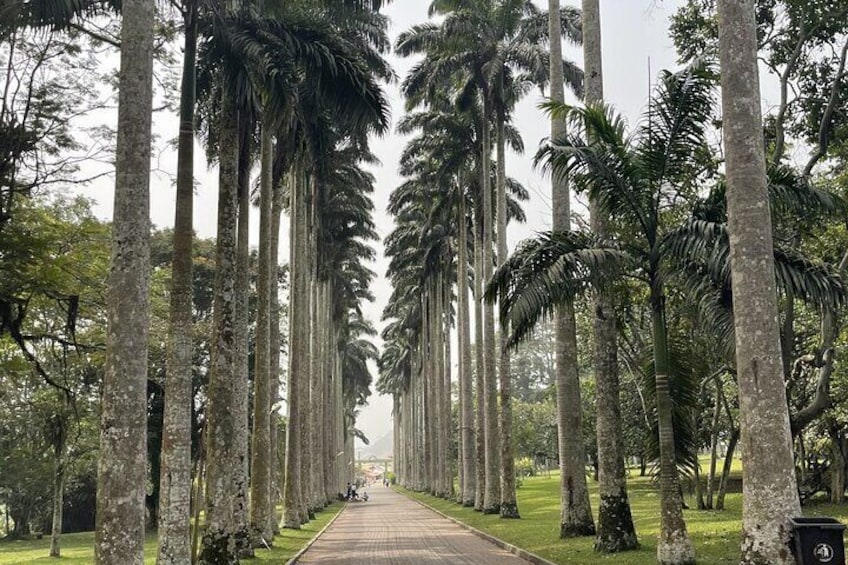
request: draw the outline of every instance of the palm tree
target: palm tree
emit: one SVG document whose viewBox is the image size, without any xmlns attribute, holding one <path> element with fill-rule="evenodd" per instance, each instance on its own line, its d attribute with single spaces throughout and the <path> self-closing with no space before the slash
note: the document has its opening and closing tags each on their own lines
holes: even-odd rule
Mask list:
<svg viewBox="0 0 848 565">
<path fill-rule="evenodd" d="M 196 0 L 191 0 L 182 8 L 185 29 L 180 108 L 180 125 L 178 143 L 177 183 L 173 245 L 173 253 L 167 376 L 165 383 L 165 401 L 161 460 L 157 563 L 161 565 L 176 565 L 191 560 L 190 538 L 191 442 L 192 307 L 193 179 L 195 88 L 195 65 L 198 29 L 198 8 Z"/>
<path fill-rule="evenodd" d="M 431 6 L 431 12 L 443 15 L 445 19 L 440 26 L 429 24 L 415 27 L 400 36 L 397 47 L 400 54 L 426 53 L 425 61 L 416 66 L 403 84 L 411 107 L 424 101 L 440 85 L 458 85 L 464 99 L 480 96 L 485 124 L 494 119 L 500 166 L 497 185 L 499 202 L 504 202 L 503 140 L 501 134 L 510 106 L 506 84 L 543 83 L 547 78 L 548 57 L 539 42 L 547 36 L 547 19 L 532 3 L 520 1 L 486 2 L 479 0 L 435 0 Z M 499 513 L 502 500 L 499 476 L 504 476 L 506 489 L 504 517 L 516 517 L 512 463 L 501 459 L 498 448 L 501 443 L 498 428 L 495 365 L 494 318 L 491 306 L 485 305 L 483 313 L 482 328 L 483 367 L 485 430 L 485 483 L 483 513 Z M 494 263 L 493 246 L 493 204 L 489 181 L 490 130 L 483 126 L 481 135 L 482 243 L 482 277 L 488 281 Z M 508 358 L 502 354 L 501 403 L 504 408 L 501 427 L 508 432 L 510 426 Z M 569 63 L 569 80 L 580 76 Z M 507 440 L 503 446 L 509 459 L 511 448 Z M 505 247 L 505 226 L 499 230 Z M 501 258 L 507 254 L 505 248 L 499 251 Z"/>
<path fill-rule="evenodd" d="M 250 522 L 253 535 L 258 536 L 268 544 L 273 542 L 274 512 L 271 483 L 272 470 L 271 429 L 271 351 L 272 343 L 270 338 L 271 284 L 272 272 L 277 273 L 276 258 L 272 261 L 270 254 L 271 248 L 272 200 L 273 196 L 272 179 L 273 142 L 270 127 L 262 125 L 260 157 L 261 163 L 259 207 L 260 214 L 257 289 L 257 317 L 256 321 L 253 422 L 253 432 L 251 438 Z"/>
<path fill-rule="evenodd" d="M 595 534 L 595 530 L 588 494 L 585 472 L 585 452 L 582 434 L 582 406 L 577 359 L 577 343 L 575 315 L 573 305 L 567 302 L 556 311 L 554 320 L 555 332 L 557 422 L 561 501 L 560 538 Z M 562 75 L 561 35 L 552 32 L 562 28 L 559 0 L 549 0 L 551 99 L 564 104 L 564 93 Z M 566 177 L 554 175 L 552 179 L 553 229 L 559 231 L 570 230 L 570 196 Z M 566 134 L 565 119 L 552 117 L 551 126 L 551 138 L 558 139 Z"/>
<path fill-rule="evenodd" d="M 781 363 L 771 224 L 768 201 L 757 61 L 757 38 L 754 1 L 747 0 L 739 2 L 718 1 L 723 121 L 726 160 L 728 225 L 733 292 L 740 410 L 743 442 L 743 537 L 741 563 L 792 563 L 795 559 L 785 550 L 790 536 L 789 517 L 801 515 L 795 476 L 785 388 Z"/>
<path fill-rule="evenodd" d="M 146 405 L 149 255 L 149 173 L 152 97 L 152 71 L 154 4 L 151 0 L 130 0 L 122 4 L 122 39 L 116 159 L 116 181 L 114 205 L 112 261 L 108 284 L 108 317 L 106 365 L 101 402 L 101 429 L 98 474 L 95 561 L 99 564 L 121 563 L 142 565 L 143 558 L 146 468 Z"/>
<path fill-rule="evenodd" d="M 617 348 L 617 322 L 615 309 L 609 294 L 597 294 L 593 307 L 594 316 L 596 396 L 596 423 L 598 458 L 599 503 L 597 535 L 594 547 L 596 551 L 610 553 L 637 548 L 638 544 L 627 495 L 621 426 L 619 392 Z M 600 8 L 598 0 L 582 0 L 585 85 L 585 103 L 600 103 L 603 99 Z M 608 221 L 596 201 L 590 202 L 591 226 L 593 233 L 602 238 L 606 237 Z"/>
<path fill-rule="evenodd" d="M 677 474 L 669 381 L 669 354 L 665 316 L 664 273 L 660 263 L 663 256 L 663 226 L 660 210 L 670 196 L 691 191 L 693 176 L 703 168 L 697 159 L 705 145 L 704 124 L 710 114 L 712 79 L 704 67 L 691 67 L 677 74 L 663 73 L 650 106 L 648 120 L 631 136 L 626 136 L 623 121 L 602 106 L 594 105 L 569 111 L 573 127 L 586 133 L 589 145 L 577 134 L 569 134 L 543 149 L 538 157 L 554 169 L 554 174 L 569 174 L 578 190 L 586 190 L 601 210 L 625 229 L 633 230 L 635 237 L 627 242 L 643 274 L 639 278 L 648 285 L 653 319 L 653 339 L 657 412 L 660 434 L 660 478 L 662 509 L 661 535 L 658 545 L 658 560 L 663 563 L 690 563 L 695 559 L 682 514 L 682 498 Z M 537 241 L 538 247 L 529 246 L 520 253 L 526 257 L 562 245 L 557 234 L 550 238 Z M 527 331 L 526 305 L 522 303 L 512 320 L 517 326 L 514 331 L 518 334 Z M 514 304 L 513 299 L 502 294 L 502 312 Z M 499 271 L 505 277 L 505 268 Z"/>
<path fill-rule="evenodd" d="M 236 96 L 247 101 L 255 96 L 252 92 L 267 92 L 267 99 L 272 108 L 285 108 L 297 87 L 293 77 L 304 77 L 310 81 L 311 90 L 355 117 L 382 115 L 382 100 L 372 76 L 354 49 L 321 20 L 309 20 L 296 13 L 289 19 L 264 19 L 246 11 L 236 15 L 220 14 L 216 16 L 217 31 L 204 46 L 205 68 L 232 77 L 221 82 L 233 90 L 224 89 L 224 105 L 218 115 L 221 126 L 216 138 L 219 148 L 239 149 L 239 138 L 226 138 L 223 134 L 234 135 L 230 124 Z M 217 344 L 224 354 L 217 354 L 210 384 L 209 480 L 211 501 L 207 519 L 208 527 L 203 559 L 207 562 L 229 562 L 237 558 L 231 553 L 235 547 L 233 540 L 246 536 L 236 533 L 237 527 L 225 510 L 233 506 L 227 497 L 239 492 L 238 479 L 221 477 L 242 466 L 232 437 L 218 438 L 215 428 L 236 429 L 235 415 L 224 407 L 240 406 L 240 394 L 230 388 L 225 377 L 234 367 L 226 349 L 234 346 L 232 330 L 219 324 L 219 334 L 224 339 Z M 226 221 L 233 221 L 235 215 L 221 210 L 219 246 L 221 246 L 219 276 L 235 276 L 227 269 L 234 260 L 230 231 L 234 226 L 225 227 Z M 230 293 L 219 292 L 216 296 L 222 309 L 220 324 L 231 323 L 225 299 Z M 222 155 L 222 184 L 235 184 L 229 175 L 233 174 Z M 225 207 L 234 204 L 228 192 L 219 199 Z M 233 284 L 226 279 L 218 286 L 221 291 Z M 289 451 L 294 451 L 296 442 L 288 441 Z M 250 81 L 262 76 L 258 87 Z M 298 427 L 290 425 L 289 430 L 292 434 Z"/>
</svg>

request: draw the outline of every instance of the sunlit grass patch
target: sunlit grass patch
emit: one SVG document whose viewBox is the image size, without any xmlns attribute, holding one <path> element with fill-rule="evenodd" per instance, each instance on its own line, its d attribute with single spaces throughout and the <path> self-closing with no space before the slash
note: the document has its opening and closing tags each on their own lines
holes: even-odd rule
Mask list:
<svg viewBox="0 0 848 565">
<path fill-rule="evenodd" d="M 638 477 L 633 474 L 627 479 L 631 508 L 641 546 L 638 550 L 612 555 L 600 555 L 593 551 L 593 538 L 559 540 L 560 505 L 559 476 L 555 473 L 550 477 L 526 477 L 517 492 L 521 520 L 505 520 L 495 516 L 487 516 L 449 501 L 401 489 L 405 493 L 469 525 L 554 562 L 565 565 L 588 565 L 594 563 L 613 563 L 623 565 L 655 565 L 656 542 L 660 527 L 660 501 L 659 492 L 650 477 Z M 741 529 L 742 495 L 738 493 L 727 493 L 724 511 L 711 511 L 685 510 L 684 514 L 695 548 L 697 560 L 701 563 L 738 563 Z M 803 509 L 806 516 L 827 515 L 848 523 L 848 505 L 816 504 Z M 598 512 L 597 484 L 590 480 L 590 493 L 593 511 Z M 687 495 L 686 500 L 691 507 L 695 506 L 694 498 Z M 734 465 L 734 474 L 739 473 L 738 467 Z"/>
</svg>

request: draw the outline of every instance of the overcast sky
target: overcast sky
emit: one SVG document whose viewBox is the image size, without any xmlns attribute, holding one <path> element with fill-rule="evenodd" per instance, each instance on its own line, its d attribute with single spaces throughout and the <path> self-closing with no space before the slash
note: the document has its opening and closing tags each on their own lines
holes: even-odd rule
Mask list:
<svg viewBox="0 0 848 565">
<path fill-rule="evenodd" d="M 632 124 L 638 119 L 647 99 L 650 75 L 662 69 L 676 68 L 676 57 L 667 32 L 669 17 L 684 0 L 601 0 L 605 99 L 616 106 Z M 548 135 L 549 123 L 537 107 L 543 96 L 535 90 L 516 109 L 514 120 L 524 139 L 527 155 L 507 154 L 507 173 L 523 183 L 530 193 L 530 201 L 524 204 L 528 220 L 524 226 L 511 226 L 508 236 L 511 248 L 524 237 L 550 228 L 550 182 L 532 169 L 531 158 L 540 141 Z M 377 181 L 375 196 L 376 222 L 380 236 L 385 237 L 392 229 L 391 219 L 385 212 L 389 194 L 400 182 L 397 163 L 406 138 L 393 132 L 373 140 L 373 151 L 383 164 L 372 169 Z M 195 228 L 200 237 L 214 237 L 216 232 L 217 172 L 207 167 L 203 151 L 198 146 L 196 158 L 197 185 L 195 211 Z M 174 188 L 171 176 L 156 172 L 151 177 L 151 220 L 160 227 L 173 225 L 174 205 Z M 371 440 L 377 440 L 389 430 L 391 425 L 391 398 L 374 395 L 361 413 L 359 426 Z M 386 11 L 392 22 L 390 33 L 393 38 L 414 24 L 425 22 L 429 0 L 395 0 Z M 378 275 L 374 289 L 376 302 L 365 306 L 366 315 L 382 329 L 381 314 L 391 290 L 385 277 L 387 262 L 378 243 L 378 260 L 372 267 Z M 97 201 L 96 213 L 103 218 L 111 217 L 113 181 L 104 180 L 85 189 L 85 194 Z M 178 126 L 176 116 L 160 113 L 154 116 L 154 133 L 164 139 L 175 138 Z M 176 174 L 176 152 L 167 151 L 154 157 L 154 169 Z M 394 124 L 403 114 L 402 98 L 397 84 L 387 86 Z M 400 77 L 404 77 L 413 62 L 390 55 L 389 60 Z M 281 246 L 281 260 L 288 261 L 288 224 L 284 218 Z M 577 48 L 565 46 L 564 55 L 582 65 L 582 54 Z M 256 245 L 258 230 L 255 213 L 251 220 L 252 245 Z M 562 0 L 563 4 L 580 5 L 578 0 Z"/>
</svg>

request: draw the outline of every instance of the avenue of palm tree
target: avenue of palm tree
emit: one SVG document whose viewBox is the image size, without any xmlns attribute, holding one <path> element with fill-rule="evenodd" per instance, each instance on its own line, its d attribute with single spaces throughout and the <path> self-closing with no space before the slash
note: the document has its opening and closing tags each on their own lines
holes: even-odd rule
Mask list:
<svg viewBox="0 0 848 565">
<path fill-rule="evenodd" d="M 391 398 L 392 461 L 378 480 L 422 501 L 439 499 L 517 531 L 549 532 L 543 544 L 567 547 L 588 538 L 594 558 L 651 547 L 651 560 L 666 565 L 704 563 L 688 520 L 696 510 L 724 511 L 725 495 L 739 495 L 741 515 L 733 558 L 745 564 L 794 564 L 791 519 L 805 514 L 802 504 L 843 503 L 848 480 L 848 371 L 844 368 L 848 192 L 848 8 L 827 0 L 678 0 L 668 30 L 679 65 L 652 72 L 639 119 L 630 123 L 604 92 L 621 77 L 603 70 L 629 47 L 604 35 L 616 3 L 602 0 L 428 0 L 428 21 L 393 29 L 385 0 L 100 1 L 34 0 L 0 8 L 0 55 L 8 59 L 0 127 L 0 395 L 13 408 L 0 418 L 0 501 L 7 539 L 21 540 L 52 528 L 50 556 L 60 557 L 62 529 L 94 530 L 92 560 L 99 565 L 229 565 L 262 558 L 318 522 L 367 477 L 356 447 L 367 442 L 359 421 L 373 391 Z M 159 230 L 150 221 L 158 137 L 175 140 L 173 227 Z M 68 198 L 58 187 L 85 194 L 87 167 L 106 162 L 114 182 L 114 210 L 108 223 L 94 219 L 88 200 Z M 525 482 L 554 472 L 559 523 L 536 527 L 539 509 L 523 510 Z M 542 173 L 551 219 L 510 250 L 517 224 L 527 223 L 540 192 L 525 182 L 516 161 Z M 646 535 L 631 486 L 637 474 L 656 478 L 647 488 L 657 501 L 656 528 Z M 89 103 L 92 116 L 109 108 L 97 98 L 115 91 L 118 116 L 108 128 L 73 129 Z M 534 119 L 550 128 L 545 139 L 523 139 L 519 106 L 540 98 Z M 393 514 L 358 513 L 407 535 L 401 495 L 386 492 Z M 197 234 L 200 194 L 217 194 L 213 238 Z M 400 179 L 385 202 L 375 202 L 380 167 L 396 169 Z M 386 162 L 375 141 L 390 134 L 405 139 L 398 162 Z M 178 131 L 156 132 L 155 116 L 164 110 L 178 114 Z M 93 73 L 102 53 L 121 56 L 115 75 Z M 368 306 L 384 291 L 382 320 L 368 319 Z M 198 172 L 197 149 L 202 148 L 214 179 Z M 390 113 L 393 91 L 402 96 L 402 114 Z M 385 257 L 387 288 L 373 264 Z M 775 109 L 765 104 L 763 91 L 779 93 Z M 389 60 L 409 62 L 409 71 L 399 75 Z M 384 208 L 393 225 L 377 225 Z"/>
</svg>

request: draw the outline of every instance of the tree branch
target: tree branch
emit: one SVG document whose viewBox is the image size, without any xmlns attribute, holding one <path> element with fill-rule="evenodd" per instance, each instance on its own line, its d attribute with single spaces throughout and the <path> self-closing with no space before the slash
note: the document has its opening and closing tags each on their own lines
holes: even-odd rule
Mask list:
<svg viewBox="0 0 848 565">
<path fill-rule="evenodd" d="M 840 83 L 845 74 L 846 58 L 848 54 L 848 40 L 846 40 L 841 50 L 839 67 L 833 82 L 829 100 L 821 119 L 818 137 L 818 147 L 814 154 L 811 156 L 804 169 L 803 176 L 808 178 L 812 169 L 819 160 L 825 156 L 829 145 L 829 131 L 830 125 L 838 98 Z"/>
</svg>

